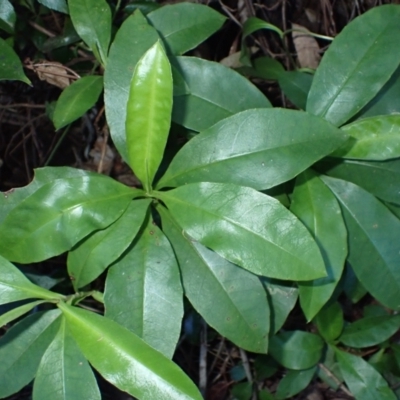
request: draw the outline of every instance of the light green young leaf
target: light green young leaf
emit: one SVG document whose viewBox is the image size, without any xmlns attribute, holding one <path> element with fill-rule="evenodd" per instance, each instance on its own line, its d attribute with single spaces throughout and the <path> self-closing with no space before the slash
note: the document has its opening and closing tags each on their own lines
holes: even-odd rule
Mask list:
<svg viewBox="0 0 400 400">
<path fill-rule="evenodd" d="M 256 274 L 286 280 L 309 280 L 319 278 L 326 274 L 323 260 L 316 244 L 307 230 L 296 217 L 287 210 L 278 200 L 258 192 L 253 189 L 229 184 L 207 183 L 196 183 L 183 186 L 167 192 L 157 192 L 157 196 L 166 204 L 173 217 L 188 235 L 216 252 L 228 260 Z"/>
<path fill-rule="evenodd" d="M 297 370 L 301 370 L 310 368 L 316 365 L 322 356 L 322 350 L 324 346 L 323 340 L 318 335 L 303 331 L 286 331 L 273 336 L 270 340 L 269 352 L 276 361 L 286 368 Z"/>
<path fill-rule="evenodd" d="M 46 349 L 53 339 L 59 327 L 60 321 L 60 310 L 53 310 L 51 311 L 34 313 L 13 326 L 0 340 L 0 398 L 7 397 L 21 389 L 30 382 L 34 377 L 41 359 Z"/>
<path fill-rule="evenodd" d="M 323 57 L 314 77 L 307 103 L 307 111 L 319 116 L 323 117 L 336 126 L 342 125 L 353 116 L 377 94 L 399 65 L 400 59 L 400 50 L 397 39 L 400 34 L 400 26 L 398 22 L 400 18 L 400 6 L 392 4 L 373 8 L 364 14 L 358 17 L 345 27 L 332 43 Z"/>
<path fill-rule="evenodd" d="M 30 311 L 37 306 L 47 301 L 45 300 L 38 300 L 40 301 L 35 301 L 12 309 L 9 311 L 5 313 L 0 315 L 0 328 L 12 321 L 16 319 Z"/>
<path fill-rule="evenodd" d="M 64 296 L 50 291 L 34 284 L 25 277 L 24 274 L 8 261 L 0 255 L 0 304 L 5 304 L 19 300 L 35 298 L 50 300 L 65 298 Z M 8 323 L 6 321 L 2 324 Z M 0 316 L 0 319 L 4 316 Z"/>
<path fill-rule="evenodd" d="M 280 381 L 277 388 L 275 396 L 277 400 L 289 398 L 297 394 L 308 386 L 316 372 L 317 367 L 315 366 L 308 369 L 300 370 L 289 370 L 286 374 Z"/>
<path fill-rule="evenodd" d="M 61 318 L 61 322 L 60 327 L 55 337 L 45 352 L 41 360 L 36 376 L 33 387 L 33 400 L 41 400 L 45 399 L 60 400 L 75 400 L 79 399 L 92 400 L 100 400 L 101 396 L 95 377 L 91 368 L 67 328 L 65 318 Z"/>
<path fill-rule="evenodd" d="M 184 2 L 170 5 L 166 5 L 148 14 L 147 18 L 153 27 L 158 31 L 164 42 L 169 53 L 176 55 L 180 55 L 194 48 L 205 40 L 220 28 L 226 19 L 223 15 L 217 12 L 213 8 L 201 4 Z"/>
<path fill-rule="evenodd" d="M 0 38 L 0 80 L 18 80 L 28 84 L 31 84 L 30 80 L 26 76 L 24 73 L 21 62 L 17 55 L 14 51 L 4 39 Z"/>
<path fill-rule="evenodd" d="M 104 77 L 105 101 L 105 108 L 107 120 L 113 141 L 118 151 L 126 162 L 128 159 L 128 152 L 126 142 L 126 135 L 125 126 L 127 111 L 127 104 L 129 96 L 129 88 L 135 66 L 144 53 L 157 42 L 159 38 L 156 30 L 149 25 L 145 17 L 138 10 L 135 14 L 127 18 L 119 29 L 111 46 Z"/>
<path fill-rule="evenodd" d="M 221 121 L 189 141 L 178 153 L 174 158 L 165 174 L 157 185 L 158 188 L 183 185 L 189 183 L 206 181 L 210 182 L 233 183 L 240 185 L 252 187 L 259 190 L 270 188 L 291 179 L 321 158 L 330 153 L 344 142 L 348 138 L 345 134 L 322 119 L 300 111 L 280 109 L 268 109 L 248 110 L 234 115 Z"/>
<path fill-rule="evenodd" d="M 344 345 L 356 348 L 371 347 L 379 344 L 388 339 L 397 332 L 400 327 L 400 315 L 387 315 L 383 316 L 378 316 L 362 318 L 345 327 L 342 334 L 339 339 Z"/>
<path fill-rule="evenodd" d="M 400 157 L 400 114 L 388 115 L 372 117 L 358 120 L 350 124 L 343 126 L 342 130 L 349 134 L 350 140 L 334 152 L 333 151 L 332 156 L 354 159 L 373 160 L 385 160 L 393 158 Z"/>
<path fill-rule="evenodd" d="M 347 228 L 349 241 L 349 261 L 357 277 L 366 289 L 379 301 L 388 307 L 396 310 L 400 309 L 400 300 L 398 294 L 400 290 L 400 271 L 398 267 L 400 260 L 400 221 L 379 201 L 372 195 L 360 187 L 349 182 L 333 178 L 322 176 L 322 180 L 332 191 L 339 201 Z"/>
<path fill-rule="evenodd" d="M 171 120 L 173 89 L 171 67 L 160 42 L 156 42 L 143 56 L 136 65 L 130 85 L 129 99 L 127 105 L 126 129 L 129 163 L 135 174 L 140 180 L 147 191 L 151 190 L 152 182 L 162 159 L 169 132 Z"/>
<path fill-rule="evenodd" d="M 220 64 L 194 57 L 175 57 L 171 62 L 183 78 L 190 92 L 186 95 L 175 95 L 172 118 L 174 122 L 196 131 L 202 131 L 221 120 L 241 111 L 256 108 L 267 108 L 272 107 L 266 96 L 248 80 L 236 72 Z"/>
<path fill-rule="evenodd" d="M 312 170 L 307 170 L 297 177 L 290 209 L 303 223 L 309 230 L 317 243 L 323 257 L 328 276 L 308 282 L 299 282 L 300 305 L 308 321 L 312 319 L 329 299 L 336 287 L 341 277 L 347 255 L 347 232 L 338 202 L 333 194 Z"/>
<path fill-rule="evenodd" d="M 0 227 L 0 254 L 12 261 L 26 263 L 40 261 L 59 254 L 71 249 L 73 245 L 93 231 L 104 228 L 114 222 L 126 209 L 132 198 L 141 194 L 141 190 L 130 188 L 103 175 L 92 173 L 85 176 L 72 178 L 60 179 L 46 184 L 23 201 L 10 212 Z M 24 220 L 23 224 L 16 223 Z"/>
<path fill-rule="evenodd" d="M 56 130 L 60 129 L 74 121 L 87 112 L 96 102 L 103 89 L 103 78 L 100 76 L 85 76 L 76 81 L 65 89 L 61 94 L 56 104 L 53 116 L 53 120 Z"/>
<path fill-rule="evenodd" d="M 177 365 L 149 345 L 133 333 L 120 325 L 109 319 L 88 311 L 60 303 L 59 305 L 67 320 L 70 331 L 84 355 L 96 370 L 107 380 L 121 390 L 125 391 L 141 400 L 200 400 L 203 398 L 194 384 Z"/>
<path fill-rule="evenodd" d="M 14 9 L 12 5 L 9 0 L 2 0 L 2 3 L 0 9 L 0 29 L 6 30 L 5 31 L 10 34 L 13 34 L 14 30 L 14 27 L 16 19 L 16 14 Z"/>
<path fill-rule="evenodd" d="M 389 387 L 387 382 L 383 378 L 373 367 L 360 357 L 335 349 L 335 353 L 343 376 L 346 383 L 356 400 L 396 400 L 396 396 Z"/>
<path fill-rule="evenodd" d="M 163 230 L 172 244 L 179 263 L 185 294 L 193 306 L 201 315 L 208 324 L 237 345 L 249 351 L 260 353 L 266 353 L 268 349 L 269 315 L 269 309 L 266 294 L 258 278 L 245 270 L 229 262 L 192 239 L 184 235 L 181 228 L 164 207 L 158 207 L 157 209 L 161 216 Z M 214 306 L 218 302 L 218 307 Z"/>
<path fill-rule="evenodd" d="M 318 169 L 322 172 L 328 175 L 355 183 L 382 200 L 400 205 L 400 192 L 398 189 L 400 186 L 400 159 L 391 160 L 382 162 L 372 162 L 362 161 L 344 160 L 341 162 L 329 160 L 324 161 Z"/>
<path fill-rule="evenodd" d="M 314 321 L 318 328 L 320 334 L 327 342 L 331 342 L 339 337 L 343 329 L 344 323 L 343 312 L 342 308 L 338 302 L 334 302 L 334 303 L 327 305 L 323 308 L 319 312 L 315 317 Z"/>
<path fill-rule="evenodd" d="M 105 66 L 107 62 L 108 49 L 111 37 L 111 10 L 106 0 L 68 0 L 69 11 L 74 27 L 81 38 L 90 48 L 98 60 Z"/>
<path fill-rule="evenodd" d="M 50 9 L 67 14 L 68 14 L 68 7 L 66 1 L 67 0 L 38 0 L 39 3 Z"/>
<path fill-rule="evenodd" d="M 106 316 L 133 332 L 151 346 L 169 358 L 173 356 L 179 338 L 183 313 L 183 292 L 178 265 L 170 243 L 149 215 L 140 234 L 133 244 L 125 253 L 110 269 L 107 275 L 104 297 Z"/>
<path fill-rule="evenodd" d="M 105 229 L 97 231 L 81 242 L 68 253 L 67 264 L 69 275 L 75 288 L 78 289 L 93 281 L 127 249 L 139 231 L 147 212 L 151 200 L 147 199 L 138 200 L 132 201 L 119 219 L 111 225 Z"/>
</svg>

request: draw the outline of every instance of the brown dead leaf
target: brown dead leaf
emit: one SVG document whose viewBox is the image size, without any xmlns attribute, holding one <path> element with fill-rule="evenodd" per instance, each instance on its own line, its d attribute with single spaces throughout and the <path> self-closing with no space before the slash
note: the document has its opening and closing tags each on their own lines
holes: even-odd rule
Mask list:
<svg viewBox="0 0 400 400">
<path fill-rule="evenodd" d="M 308 68 L 315 69 L 318 67 L 321 57 L 319 53 L 319 48 L 318 43 L 315 38 L 307 34 L 308 30 L 304 27 L 298 24 L 292 23 L 292 30 L 293 28 L 292 36 L 294 44 L 297 54 L 299 66 L 303 68 Z"/>
</svg>

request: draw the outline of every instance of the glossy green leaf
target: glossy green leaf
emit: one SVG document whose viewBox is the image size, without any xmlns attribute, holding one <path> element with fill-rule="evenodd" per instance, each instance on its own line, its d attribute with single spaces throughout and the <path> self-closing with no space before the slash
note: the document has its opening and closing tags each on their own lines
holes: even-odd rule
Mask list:
<svg viewBox="0 0 400 400">
<path fill-rule="evenodd" d="M 352 183 L 337 179 L 323 176 L 323 181 L 333 192 L 339 201 L 347 228 L 349 241 L 349 261 L 357 277 L 368 291 L 381 303 L 392 309 L 400 309 L 400 300 L 398 295 L 400 288 L 400 271 L 398 267 L 400 259 L 400 243 L 398 239 L 400 235 L 400 221 L 384 205 L 368 192 Z"/>
<path fill-rule="evenodd" d="M 381 162 L 374 162 L 345 160 L 342 162 L 322 162 L 320 170 L 328 175 L 355 183 L 374 195 L 383 200 L 397 204 L 400 204 L 400 193 L 398 189 L 400 186 L 400 159 Z"/>
<path fill-rule="evenodd" d="M 68 7 L 66 1 L 67 0 L 38 0 L 39 3 L 45 6 L 50 9 L 67 14 L 68 14 Z"/>
<path fill-rule="evenodd" d="M 17 55 L 7 42 L 0 37 L 0 80 L 19 80 L 27 84 L 31 84 L 30 80 L 26 76 L 24 73 L 21 62 Z"/>
<path fill-rule="evenodd" d="M 347 142 L 333 153 L 332 156 L 354 159 L 375 160 L 385 160 L 393 158 L 400 157 L 400 114 L 377 116 L 358 120 L 348 125 L 341 127 L 350 137 L 348 142 Z"/>
<path fill-rule="evenodd" d="M 85 356 L 97 371 L 107 380 L 121 390 L 125 391 L 141 400 L 201 400 L 202 398 L 194 383 L 187 377 L 179 367 L 130 331 L 109 319 L 88 311 L 60 303 L 59 306 L 62 310 L 67 320 L 71 333 Z"/>
<path fill-rule="evenodd" d="M 297 178 L 290 209 L 303 223 L 310 231 L 317 243 L 324 259 L 327 276 L 310 282 L 299 282 L 300 305 L 308 321 L 312 319 L 329 299 L 336 287 L 341 277 L 347 255 L 347 232 L 338 202 L 333 194 L 312 170 L 307 170 Z"/>
<path fill-rule="evenodd" d="M 184 2 L 170 5 L 166 5 L 148 14 L 147 18 L 149 21 L 159 33 L 163 40 L 169 53 L 176 55 L 180 55 L 196 47 L 219 29 L 226 19 L 223 15 L 217 12 L 213 8 L 201 4 Z"/>
<path fill-rule="evenodd" d="M 0 328 L 12 321 L 18 318 L 27 313 L 37 306 L 47 301 L 43 300 L 38 300 L 40 301 L 35 301 L 12 309 L 9 311 L 5 313 L 0 315 Z"/>
<path fill-rule="evenodd" d="M 400 50 L 397 39 L 400 34 L 400 26 L 398 22 L 400 18 L 400 8 L 396 5 L 387 5 L 373 8 L 364 14 L 355 19 L 343 29 L 341 33 L 336 37 L 323 57 L 321 63 L 316 72 L 308 98 L 307 111 L 325 118 L 336 126 L 340 126 L 353 116 L 376 95 L 397 68 L 400 61 Z"/>
<path fill-rule="evenodd" d="M 65 89 L 61 94 L 56 104 L 53 116 L 53 121 L 56 129 L 58 130 L 74 121 L 83 115 L 96 103 L 103 88 L 103 78 L 100 76 L 96 76 L 85 76 L 76 81 Z"/>
<path fill-rule="evenodd" d="M 59 330 L 44 354 L 40 363 L 33 386 L 33 400 L 41 400 L 45 399 L 60 400 L 75 400 L 79 399 L 92 400 L 100 400 L 101 396 L 95 377 L 91 368 L 67 328 L 66 323 L 64 318 L 62 318 Z"/>
<path fill-rule="evenodd" d="M 26 278 L 24 274 L 17 268 L 4 258 L 0 256 L 0 304 L 4 304 L 19 300 L 34 298 L 47 299 L 57 299 L 64 298 L 64 296 L 50 291 L 34 284 Z"/>
<path fill-rule="evenodd" d="M 169 132 L 172 108 L 172 97 L 173 89 L 171 68 L 167 57 L 160 43 L 156 42 L 143 56 L 136 65 L 130 85 L 130 91 L 127 106 L 126 129 L 129 163 L 135 174 L 143 184 L 146 190 L 150 190 L 152 182 L 162 159 Z"/>
<path fill-rule="evenodd" d="M 147 218 L 144 227 L 136 241 L 128 250 L 110 269 L 107 276 L 104 298 L 106 313 L 107 317 L 127 328 L 167 357 L 172 358 L 179 338 L 183 313 L 183 293 L 179 270 L 175 256 L 170 243 L 151 218 Z"/>
<path fill-rule="evenodd" d="M 273 336 L 270 340 L 269 352 L 276 361 L 286 368 L 297 370 L 301 370 L 310 368 L 316 365 L 322 356 L 322 350 L 324 346 L 324 343 L 320 337 L 311 333 L 303 331 L 286 331 Z"/>
<path fill-rule="evenodd" d="M 82 39 L 90 48 L 98 60 L 104 65 L 106 66 L 108 49 L 111 37 L 111 10 L 106 0 L 68 0 L 69 11 L 72 22 L 77 32 Z"/>
<path fill-rule="evenodd" d="M 177 186 L 189 183 L 206 181 L 228 183 L 233 183 L 261 190 L 275 186 L 294 177 L 318 160 L 330 153 L 344 142 L 347 136 L 322 119 L 303 112 L 276 108 L 272 109 L 248 110 L 225 119 L 191 139 L 176 155 L 157 187 Z"/>
<path fill-rule="evenodd" d="M 0 243 L 0 254 L 12 261 L 26 263 L 40 261 L 59 254 L 71 249 L 73 245 L 93 231 L 104 228 L 116 220 L 126 209 L 132 198 L 142 193 L 140 190 L 130 188 L 103 175 L 92 173 L 85 176 L 73 178 L 59 179 L 46 184 L 22 202 L 10 212 L 0 227 L 0 235 L 3 239 Z M 20 225 L 15 221 L 25 221 Z"/>
<path fill-rule="evenodd" d="M 35 192 L 45 184 L 59 179 L 90 176 L 90 172 L 79 169 L 68 167 L 46 167 L 44 168 L 39 168 L 34 170 L 34 179 L 26 186 L 20 188 L 12 189 L 6 192 L 0 192 L 0 223 L 2 223 L 7 215 L 20 203 L 29 196 Z"/>
<path fill-rule="evenodd" d="M 16 14 L 14 9 L 12 5 L 9 0 L 2 0 L 2 3 L 0 9 L 0 29 L 2 29 L 11 34 L 14 32 L 14 27 L 16 19 Z"/>
<path fill-rule="evenodd" d="M 196 131 L 202 131 L 219 121 L 241 111 L 254 108 L 267 108 L 272 106 L 263 93 L 244 77 L 221 64 L 193 57 L 176 57 L 172 63 L 183 78 L 191 94 L 174 96 L 174 102 L 172 118 L 174 122 Z"/>
<path fill-rule="evenodd" d="M 146 215 L 151 200 L 147 199 L 132 201 L 119 219 L 105 229 L 96 232 L 81 242 L 69 252 L 67 260 L 68 273 L 75 288 L 78 289 L 86 285 L 94 280 L 126 250 L 138 233 Z"/>
<path fill-rule="evenodd" d="M 298 71 L 286 71 L 280 75 L 278 81 L 279 85 L 286 96 L 295 106 L 301 109 L 306 110 L 307 97 L 313 80 L 313 75 L 306 73 Z"/>
<path fill-rule="evenodd" d="M 343 276 L 343 288 L 346 295 L 354 304 L 360 301 L 368 292 L 357 278 L 354 272 L 349 263 L 347 263 Z"/>
<path fill-rule="evenodd" d="M 264 79 L 269 80 L 278 80 L 281 76 L 285 74 L 286 72 L 284 68 L 280 62 L 275 59 L 268 57 L 259 57 L 253 61 L 254 66 L 253 70 L 250 75 Z"/>
<path fill-rule="evenodd" d="M 104 76 L 105 104 L 106 116 L 113 142 L 125 161 L 128 161 L 128 152 L 126 144 L 126 137 L 125 126 L 130 84 L 135 66 L 144 53 L 157 42 L 159 38 L 156 30 L 149 25 L 145 17 L 137 10 L 135 14 L 127 18 L 119 29 L 111 46 Z"/>
<path fill-rule="evenodd" d="M 269 308 L 265 292 L 258 278 L 245 270 L 229 262 L 192 239 L 184 235 L 180 227 L 165 208 L 159 206 L 158 210 L 162 218 L 162 227 L 173 247 L 179 263 L 185 294 L 193 306 L 208 324 L 237 345 L 249 351 L 260 353 L 268 351 L 269 315 Z"/>
<path fill-rule="evenodd" d="M 345 327 L 342 334 L 339 339 L 344 345 L 356 348 L 368 347 L 377 345 L 388 339 L 397 332 L 400 327 L 400 315 L 387 316 L 379 316 L 362 318 Z"/>
<path fill-rule="evenodd" d="M 269 305 L 270 305 L 271 323 L 271 332 L 276 333 L 284 324 L 290 312 L 294 307 L 298 298 L 298 288 L 292 283 L 287 283 L 283 281 L 276 280 L 263 277 L 259 277 L 266 291 Z"/>
<path fill-rule="evenodd" d="M 278 201 L 253 189 L 229 184 L 207 183 L 185 185 L 167 192 L 158 192 L 157 196 L 166 204 L 173 217 L 188 235 L 216 252 L 228 260 L 254 273 L 274 278 L 290 280 L 306 280 L 315 279 L 325 275 L 325 269 L 322 258 L 316 244 L 304 226 Z"/>
<path fill-rule="evenodd" d="M 351 392 L 357 400 L 396 400 L 396 397 L 383 378 L 373 367 L 360 357 L 335 349 L 336 356 L 338 360 L 341 371 L 345 381 Z"/>
<path fill-rule="evenodd" d="M 0 338 L 0 398 L 6 397 L 20 390 L 34 378 L 41 359 L 46 349 L 54 337 L 58 329 L 60 322 L 60 310 L 54 310 L 45 312 L 38 312 L 27 317 L 8 330 L 5 335 Z"/>
<path fill-rule="evenodd" d="M 316 316 L 314 320 L 317 326 L 318 330 L 320 334 L 326 341 L 331 342 L 338 338 L 342 332 L 344 324 L 343 312 L 342 308 L 338 302 L 333 303 L 325 306 Z"/>
<path fill-rule="evenodd" d="M 374 116 L 392 114 L 396 113 L 400 113 L 400 65 L 390 78 L 378 93 L 361 111 L 357 116 L 357 118 L 364 118 Z"/>
<path fill-rule="evenodd" d="M 303 370 L 289 370 L 284 377 L 280 381 L 277 388 L 275 396 L 277 400 L 281 399 L 285 399 L 293 396 L 297 394 L 304 389 L 309 385 L 316 371 L 317 367 L 313 367 Z"/>
</svg>

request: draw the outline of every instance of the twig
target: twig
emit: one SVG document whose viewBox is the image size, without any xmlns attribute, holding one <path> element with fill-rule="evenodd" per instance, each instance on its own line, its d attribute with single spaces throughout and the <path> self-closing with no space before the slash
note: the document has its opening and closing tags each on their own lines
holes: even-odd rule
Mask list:
<svg viewBox="0 0 400 400">
<path fill-rule="evenodd" d="M 352 398 L 354 397 L 352 394 L 338 378 L 322 363 L 319 363 L 318 366 L 321 369 L 332 379 L 345 394 Z"/>
</svg>

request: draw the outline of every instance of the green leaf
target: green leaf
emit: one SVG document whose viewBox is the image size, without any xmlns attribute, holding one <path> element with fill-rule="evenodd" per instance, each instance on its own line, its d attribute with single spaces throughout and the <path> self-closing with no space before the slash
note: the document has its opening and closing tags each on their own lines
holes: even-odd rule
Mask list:
<svg viewBox="0 0 400 400">
<path fill-rule="evenodd" d="M 68 7 L 66 1 L 67 0 L 38 0 L 39 3 L 50 9 L 67 14 L 68 14 Z"/>
<path fill-rule="evenodd" d="M 347 385 L 354 396 L 358 400 L 396 400 L 396 397 L 382 376 L 369 364 L 360 357 L 335 349 L 335 353 L 338 360 L 341 372 Z"/>
<path fill-rule="evenodd" d="M 0 328 L 12 321 L 20 317 L 30 311 L 37 306 L 47 301 L 43 300 L 38 300 L 40 301 L 35 301 L 12 309 L 9 311 L 5 313 L 0 315 Z"/>
<path fill-rule="evenodd" d="M 34 377 L 43 354 L 57 332 L 60 322 L 60 310 L 54 310 L 45 312 L 39 312 L 27 317 L 8 330 L 5 335 L 0 338 L 0 398 L 6 397 L 20 390 L 31 381 Z"/>
<path fill-rule="evenodd" d="M 343 332 L 339 339 L 344 345 L 356 348 L 368 347 L 377 345 L 388 339 L 397 332 L 400 327 L 400 315 L 395 315 L 391 316 L 379 316 L 362 318 L 344 328 Z"/>
<path fill-rule="evenodd" d="M 400 59 L 400 50 L 397 39 L 400 34 L 400 26 L 398 22 L 400 18 L 400 8 L 396 5 L 386 5 L 373 8 L 347 25 L 332 43 L 322 59 L 321 63 L 316 72 L 308 98 L 307 111 L 325 118 L 336 126 L 340 126 L 353 116 L 376 95 L 399 65 Z"/>
<path fill-rule="evenodd" d="M 92 370 L 67 328 L 65 318 L 62 318 L 59 330 L 44 354 L 40 363 L 36 376 L 33 388 L 33 400 L 41 400 L 45 399 L 60 400 L 75 400 L 79 399 L 96 400 L 101 400 L 101 395 L 96 380 Z"/>
<path fill-rule="evenodd" d="M 107 317 L 127 328 L 167 357 L 172 358 L 179 338 L 183 313 L 183 292 L 178 265 L 170 243 L 151 218 L 147 218 L 143 230 L 133 245 L 128 250 L 110 269 L 107 276 L 104 298 L 106 313 Z"/>
<path fill-rule="evenodd" d="M 400 236 L 400 222 L 385 206 L 369 193 L 352 183 L 337 179 L 323 176 L 323 181 L 333 192 L 339 201 L 347 228 L 349 241 L 349 261 L 357 277 L 366 289 L 381 303 L 392 309 L 400 309 L 400 302 L 398 294 L 400 289 L 400 271 L 398 267 L 400 259 L 400 244 L 398 240 Z"/>
<path fill-rule="evenodd" d="M 166 5 L 148 14 L 147 18 L 151 24 L 157 30 L 164 42 L 169 53 L 176 55 L 180 55 L 196 47 L 219 29 L 225 21 L 225 17 L 208 6 L 194 3 L 179 3 L 171 5 Z"/>
<path fill-rule="evenodd" d="M 233 385 L 231 391 L 231 395 L 233 396 L 233 400 L 250 400 L 253 391 L 252 384 L 249 382 L 244 382 Z"/>
<path fill-rule="evenodd" d="M 27 84 L 31 84 L 31 82 L 24 73 L 21 62 L 17 55 L 7 42 L 0 37 L 0 80 L 19 80 Z"/>
<path fill-rule="evenodd" d="M 104 65 L 106 66 L 108 49 L 111 37 L 111 11 L 108 3 L 104 0 L 68 0 L 70 16 L 74 26 L 77 32 L 82 39 L 90 48 L 98 60 Z"/>
<path fill-rule="evenodd" d="M 297 178 L 290 209 L 303 223 L 309 230 L 318 245 L 324 260 L 328 276 L 309 282 L 299 283 L 300 305 L 308 321 L 312 319 L 329 299 L 336 287 L 341 277 L 347 255 L 347 232 L 338 202 L 333 194 L 312 170 L 307 170 Z"/>
<path fill-rule="evenodd" d="M 272 106 L 263 93 L 244 77 L 221 64 L 193 57 L 176 57 L 172 63 L 183 78 L 191 94 L 186 95 L 175 95 L 172 118 L 174 122 L 196 131 L 201 131 L 208 128 L 217 122 L 238 112 L 254 108 L 267 108 Z"/>
<path fill-rule="evenodd" d="M 264 79 L 269 80 L 278 80 L 281 76 L 285 74 L 286 72 L 281 63 L 275 59 L 268 57 L 260 57 L 256 59 L 255 58 L 254 62 L 254 69 L 250 73 L 250 75 Z"/>
<path fill-rule="evenodd" d="M 312 368 L 296 371 L 298 370 L 289 370 L 283 378 L 281 379 L 277 388 L 275 398 L 279 400 L 280 399 L 285 399 L 293 396 L 297 394 L 304 389 L 309 385 L 312 379 L 315 374 L 317 367 L 312 367 Z"/>
<path fill-rule="evenodd" d="M 216 252 L 228 260 L 254 273 L 274 278 L 290 280 L 307 280 L 319 278 L 325 274 L 325 269 L 322 258 L 316 244 L 304 226 L 278 201 L 253 189 L 229 184 L 204 183 L 186 185 L 167 192 L 157 192 L 157 196 L 166 204 L 173 217 L 188 235 Z"/>
<path fill-rule="evenodd" d="M 350 140 L 334 152 L 331 156 L 354 159 L 375 160 L 384 160 L 392 158 L 400 157 L 400 114 L 379 116 L 358 120 L 348 125 L 343 126 L 342 129 L 350 136 Z"/>
<path fill-rule="evenodd" d="M 330 153 L 345 141 L 347 136 L 322 119 L 300 111 L 280 109 L 270 109 L 248 110 L 237 114 L 221 121 L 189 141 L 176 155 L 157 187 L 177 186 L 189 183 L 206 181 L 228 183 L 233 183 L 261 190 L 269 188 L 291 179 L 318 160 Z"/>
<path fill-rule="evenodd" d="M 0 255 L 0 304 L 5 304 L 19 300 L 35 298 L 50 300 L 64 298 L 64 296 L 50 291 L 34 284 L 27 279 L 22 272 L 18 270 L 15 266 L 2 257 Z"/>
<path fill-rule="evenodd" d="M 278 81 L 279 85 L 284 93 L 291 102 L 297 107 L 304 110 L 306 109 L 307 98 L 313 79 L 313 75 L 306 73 L 298 71 L 286 71 L 280 75 Z"/>
<path fill-rule="evenodd" d="M 63 90 L 58 100 L 54 111 L 53 120 L 56 130 L 60 129 L 74 121 L 83 115 L 96 103 L 103 88 L 103 80 L 101 76 L 85 76 L 76 81 Z"/>
<path fill-rule="evenodd" d="M 185 294 L 193 306 L 208 324 L 237 345 L 249 351 L 260 353 L 268 351 L 269 315 L 269 308 L 265 292 L 258 278 L 252 274 L 229 262 L 192 239 L 185 236 L 180 227 L 165 208 L 159 206 L 158 210 L 162 218 L 162 227 L 173 247 L 179 263 Z M 218 307 L 214 306 L 218 302 Z"/>
<path fill-rule="evenodd" d="M 316 316 L 314 320 L 318 328 L 320 334 L 327 342 L 331 342 L 338 338 L 342 332 L 344 324 L 343 314 L 343 310 L 338 302 L 333 303 L 325 306 Z"/>
<path fill-rule="evenodd" d="M 324 343 L 319 336 L 303 331 L 286 331 L 273 336 L 270 340 L 269 352 L 276 361 L 286 368 L 297 370 L 301 370 L 310 368 L 317 364 L 321 357 Z"/>
<path fill-rule="evenodd" d="M 12 5 L 9 0 L 2 0 L 2 3 L 0 9 L 0 29 L 6 30 L 5 31 L 10 34 L 13 34 L 14 30 L 14 26 L 16 21 L 16 14 L 14 9 Z"/>
<path fill-rule="evenodd" d="M 345 160 L 339 163 L 337 162 L 324 161 L 319 169 L 324 173 L 331 176 L 349 181 L 354 183 L 383 200 L 397 204 L 400 204 L 400 193 L 398 189 L 400 184 L 400 160 L 396 159 L 382 162 L 373 162 Z"/>
<path fill-rule="evenodd" d="M 378 93 L 361 111 L 357 116 L 357 118 L 363 118 L 381 115 L 385 115 L 389 114 L 400 113 L 400 65 L 390 78 Z"/>
<path fill-rule="evenodd" d="M 292 283 L 288 283 L 263 277 L 259 277 L 266 291 L 270 307 L 271 317 L 271 332 L 275 333 L 280 330 L 297 301 L 298 295 L 298 289 Z"/>
<path fill-rule="evenodd" d="M 159 38 L 156 30 L 148 24 L 144 16 L 137 10 L 135 14 L 127 18 L 119 29 L 111 46 L 104 76 L 105 104 L 106 116 L 113 142 L 124 160 L 128 162 L 128 152 L 126 142 L 126 137 L 125 126 L 130 84 L 135 66 L 144 53 L 157 42 Z"/>
<path fill-rule="evenodd" d="M 126 250 L 137 234 L 144 220 L 150 203 L 149 199 L 131 201 L 128 207 L 119 219 L 111 225 L 105 229 L 97 231 L 81 242 L 70 251 L 67 259 L 68 273 L 75 288 L 78 289 L 86 285 L 94 280 Z"/>
<path fill-rule="evenodd" d="M 354 304 L 360 301 L 368 292 L 357 278 L 354 272 L 349 263 L 347 263 L 343 277 L 343 288 L 346 295 Z"/>
<path fill-rule="evenodd" d="M 71 249 L 73 245 L 93 231 L 104 228 L 114 222 L 125 210 L 133 197 L 141 194 L 140 190 L 129 188 L 103 175 L 93 173 L 81 177 L 61 179 L 46 184 L 22 202 L 10 212 L 0 227 L 0 235 L 3 239 L 0 243 L 0 254 L 12 261 L 23 263 L 37 262 L 62 253 Z M 15 221 L 25 221 L 21 226 Z"/>
<path fill-rule="evenodd" d="M 47 167 L 43 168 L 34 169 L 34 179 L 27 186 L 10 190 L 6 192 L 0 192 L 0 222 L 1 224 L 12 209 L 13 209 L 25 199 L 47 183 L 53 182 L 58 179 L 71 178 L 77 177 L 90 176 L 90 172 L 79 169 L 68 167 Z"/>
<path fill-rule="evenodd" d="M 143 56 L 136 65 L 130 85 L 130 91 L 127 106 L 126 129 L 129 163 L 135 174 L 143 184 L 148 192 L 151 188 L 152 182 L 162 159 L 170 128 L 172 107 L 172 95 L 173 89 L 171 68 L 167 57 L 160 43 L 156 42 Z"/>
<path fill-rule="evenodd" d="M 60 303 L 59 306 L 65 315 L 72 335 L 87 359 L 105 379 L 120 389 L 142 400 L 201 400 L 202 398 L 194 383 L 187 377 L 179 367 L 130 331 L 107 318 L 88 311 Z"/>
</svg>

